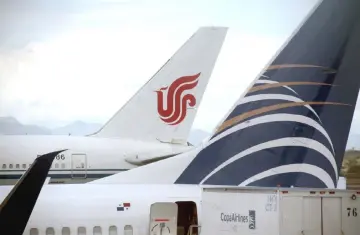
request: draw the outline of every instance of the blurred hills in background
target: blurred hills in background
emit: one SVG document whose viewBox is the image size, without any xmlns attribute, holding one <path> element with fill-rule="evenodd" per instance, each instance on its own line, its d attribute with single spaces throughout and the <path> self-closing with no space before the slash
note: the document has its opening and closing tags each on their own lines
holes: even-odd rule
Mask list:
<svg viewBox="0 0 360 235">
<path fill-rule="evenodd" d="M 52 129 L 37 125 L 27 125 L 23 124 L 13 117 L 0 117 L 0 134 L 3 135 L 67 135 L 82 136 L 86 135 L 91 134 L 99 130 L 103 125 L 98 123 L 89 123 L 81 121 L 75 121 L 67 125 Z M 200 143 L 205 138 L 210 134 L 200 129 L 193 129 L 188 140 L 191 144 L 196 145 Z"/>
</svg>

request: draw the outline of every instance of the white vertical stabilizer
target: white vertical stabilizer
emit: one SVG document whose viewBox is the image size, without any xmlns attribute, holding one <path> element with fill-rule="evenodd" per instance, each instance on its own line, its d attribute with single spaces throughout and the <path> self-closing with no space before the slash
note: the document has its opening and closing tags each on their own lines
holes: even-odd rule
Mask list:
<svg viewBox="0 0 360 235">
<path fill-rule="evenodd" d="M 201 27 L 162 67 L 130 100 L 97 132 L 92 136 L 103 137 L 127 138 L 148 141 L 158 141 L 167 143 L 186 144 L 188 136 L 196 115 L 197 109 L 201 101 L 227 32 L 227 27 Z"/>
</svg>

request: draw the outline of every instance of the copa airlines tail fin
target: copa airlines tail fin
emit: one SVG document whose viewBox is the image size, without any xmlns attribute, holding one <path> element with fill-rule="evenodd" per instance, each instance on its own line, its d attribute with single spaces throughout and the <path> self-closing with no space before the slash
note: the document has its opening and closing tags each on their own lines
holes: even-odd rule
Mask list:
<svg viewBox="0 0 360 235">
<path fill-rule="evenodd" d="M 213 69 L 227 32 L 227 28 L 223 27 L 201 27 L 165 64 L 104 126 L 101 130 L 93 135 L 103 137 L 110 137 L 129 138 L 148 141 L 158 141 L 168 143 L 186 144 L 190 130 L 196 115 L 197 109 L 201 101 Z"/>
<path fill-rule="evenodd" d="M 360 82 L 358 76 L 360 56 L 360 25 L 358 12 L 360 0 L 324 0 L 315 10 L 246 92 L 237 102 L 217 128 L 208 142 L 192 151 L 164 160 L 99 180 L 92 183 L 162 183 L 253 186 L 272 187 L 280 186 L 289 187 L 335 188 L 337 183 L 359 90 Z"/>
<path fill-rule="evenodd" d="M 335 188 L 337 183 L 358 95 L 360 82 L 358 76 L 360 56 L 360 24 L 358 14 L 360 0 L 324 0 L 302 26 L 245 94 L 236 104 L 224 121 L 218 127 L 205 148 L 201 150 L 176 181 L 176 183 L 195 184 L 257 186 L 274 187 L 278 186 L 291 187 Z"/>
</svg>

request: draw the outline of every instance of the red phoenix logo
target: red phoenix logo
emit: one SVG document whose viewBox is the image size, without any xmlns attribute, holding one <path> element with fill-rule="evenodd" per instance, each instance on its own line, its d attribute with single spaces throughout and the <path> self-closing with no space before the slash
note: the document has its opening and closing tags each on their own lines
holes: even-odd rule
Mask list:
<svg viewBox="0 0 360 235">
<path fill-rule="evenodd" d="M 185 119 L 187 111 L 187 105 L 193 108 L 196 104 L 196 100 L 195 96 L 191 94 L 187 94 L 183 96 L 182 95 L 184 91 L 193 89 L 197 86 L 198 82 L 198 78 L 201 73 L 190 76 L 184 76 L 177 79 L 168 87 L 163 87 L 156 91 L 157 95 L 157 106 L 159 115 L 161 120 L 170 125 L 176 125 L 180 123 Z M 164 108 L 164 96 L 163 91 L 167 90 L 166 108 Z"/>
</svg>

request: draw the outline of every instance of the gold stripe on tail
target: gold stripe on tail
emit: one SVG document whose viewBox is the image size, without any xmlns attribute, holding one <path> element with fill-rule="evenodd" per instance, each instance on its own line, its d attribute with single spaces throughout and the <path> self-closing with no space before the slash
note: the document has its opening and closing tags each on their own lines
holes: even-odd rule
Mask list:
<svg viewBox="0 0 360 235">
<path fill-rule="evenodd" d="M 250 117 L 268 112 L 286 108 L 299 106 L 310 105 L 344 105 L 351 106 L 351 105 L 343 103 L 333 102 L 318 102 L 315 101 L 311 102 L 290 102 L 279 104 L 269 106 L 249 111 L 234 117 L 226 121 L 217 129 L 216 134 L 223 130 L 240 122 Z"/>
</svg>

